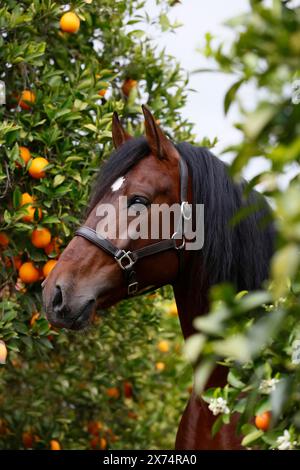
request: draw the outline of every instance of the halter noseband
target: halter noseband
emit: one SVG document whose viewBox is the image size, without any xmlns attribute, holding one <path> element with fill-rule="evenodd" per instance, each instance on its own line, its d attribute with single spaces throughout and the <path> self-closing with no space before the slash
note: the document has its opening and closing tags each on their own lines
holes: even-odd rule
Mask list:
<svg viewBox="0 0 300 470">
<path fill-rule="evenodd" d="M 184 231 L 182 234 L 182 227 L 184 227 L 184 220 L 189 220 L 191 217 L 191 209 L 187 201 L 188 179 L 188 170 L 186 162 L 180 157 L 180 195 L 181 213 L 177 228 L 171 238 L 163 240 L 133 251 L 126 251 L 118 248 L 108 239 L 103 237 L 93 229 L 87 226 L 82 226 L 76 230 L 75 235 L 83 237 L 113 257 L 124 272 L 127 285 L 127 292 L 129 296 L 135 295 L 139 290 L 139 286 L 136 273 L 134 267 L 138 260 L 162 252 L 172 249 L 177 250 L 179 255 L 179 271 L 181 270 L 183 262 L 183 250 L 185 246 L 185 240 Z M 176 242 L 181 236 L 182 242 L 178 247 Z"/>
</svg>

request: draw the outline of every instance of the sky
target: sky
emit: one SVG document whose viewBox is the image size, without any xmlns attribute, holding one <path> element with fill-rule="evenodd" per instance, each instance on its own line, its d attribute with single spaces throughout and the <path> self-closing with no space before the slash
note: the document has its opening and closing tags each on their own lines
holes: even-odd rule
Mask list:
<svg viewBox="0 0 300 470">
<path fill-rule="evenodd" d="M 204 45 L 205 32 L 209 32 L 219 40 L 226 42 L 233 38 L 233 32 L 222 24 L 227 20 L 248 10 L 248 0 L 182 0 L 182 3 L 173 8 L 170 16 L 171 20 L 178 19 L 184 25 L 176 30 L 176 34 L 162 34 L 159 43 L 165 45 L 167 50 L 177 59 L 186 71 L 191 72 L 200 68 L 212 68 L 212 63 L 201 54 L 197 49 Z M 223 103 L 225 92 L 234 81 L 234 77 L 230 77 L 224 74 L 212 73 L 190 74 L 190 88 L 195 89 L 196 93 L 190 92 L 187 105 L 183 111 L 184 116 L 195 123 L 195 129 L 200 138 L 206 136 L 212 139 L 217 135 L 220 142 L 215 149 L 219 150 L 239 137 L 239 133 L 234 129 L 232 124 L 236 115 L 224 116 Z"/>
<path fill-rule="evenodd" d="M 166 51 L 175 57 L 185 71 L 190 73 L 189 87 L 196 91 L 188 93 L 188 101 L 182 113 L 187 119 L 195 124 L 195 131 L 199 140 L 208 136 L 212 141 L 217 135 L 219 143 L 213 148 L 213 152 L 225 161 L 229 161 L 233 158 L 231 154 L 221 155 L 222 150 L 230 145 L 240 141 L 242 134 L 234 126 L 234 122 L 238 121 L 237 107 L 232 107 L 228 115 L 224 115 L 223 106 L 224 96 L 230 85 L 236 81 L 236 77 L 217 73 L 201 73 L 197 74 L 191 73 L 200 68 L 212 68 L 212 62 L 205 58 L 198 50 L 205 44 L 205 33 L 210 32 L 218 41 L 229 43 L 234 37 L 232 30 L 224 25 L 226 20 L 249 11 L 249 0 L 181 0 L 181 4 L 176 5 L 169 16 L 171 22 L 177 20 L 184 24 L 180 28 L 176 29 L 176 33 L 163 33 L 154 37 L 159 47 L 166 47 Z M 262 170 L 269 168 L 269 164 L 264 158 L 257 158 L 251 162 L 244 172 L 245 178 L 251 178 Z M 253 103 L 255 99 L 255 90 L 250 87 L 242 89 L 243 102 Z M 150 16 L 154 16 L 157 11 L 154 0 L 149 0 L 147 12 Z"/>
</svg>

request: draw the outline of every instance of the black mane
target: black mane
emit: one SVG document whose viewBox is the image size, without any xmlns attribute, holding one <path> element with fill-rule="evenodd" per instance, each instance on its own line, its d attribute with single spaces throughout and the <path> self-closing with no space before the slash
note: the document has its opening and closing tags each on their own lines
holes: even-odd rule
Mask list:
<svg viewBox="0 0 300 470">
<path fill-rule="evenodd" d="M 268 277 L 269 262 L 273 252 L 274 236 L 274 230 L 271 221 L 271 212 L 265 198 L 252 189 L 247 196 L 245 190 L 247 183 L 243 181 L 236 183 L 229 176 L 227 166 L 207 149 L 193 146 L 187 143 L 181 143 L 175 146 L 187 164 L 193 181 L 193 202 L 204 204 L 205 230 L 205 237 L 203 249 L 193 253 L 193 260 L 189 267 L 191 286 L 199 292 L 203 291 L 204 283 L 207 287 L 220 282 L 233 282 L 238 290 L 251 290 L 259 288 L 264 280 Z M 139 137 L 128 141 L 115 151 L 103 166 L 96 180 L 88 208 L 89 212 L 93 208 L 117 178 L 124 174 L 140 160 L 150 154 L 150 149 L 145 138 Z M 232 218 L 236 216 L 242 208 L 248 212 L 247 216 L 241 218 L 238 223 L 231 224 Z"/>
</svg>

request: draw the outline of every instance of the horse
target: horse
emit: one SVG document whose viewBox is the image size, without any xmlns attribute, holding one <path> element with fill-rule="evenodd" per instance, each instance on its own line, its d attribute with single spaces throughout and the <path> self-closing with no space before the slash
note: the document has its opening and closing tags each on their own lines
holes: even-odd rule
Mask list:
<svg viewBox="0 0 300 470">
<path fill-rule="evenodd" d="M 100 170 L 95 182 L 88 206 L 84 225 L 78 229 L 43 285 L 43 299 L 46 315 L 51 325 L 76 330 L 84 328 L 91 322 L 97 308 L 107 308 L 128 297 L 142 294 L 147 288 L 156 289 L 167 284 L 173 287 L 182 332 L 185 339 L 194 333 L 193 318 L 209 311 L 209 291 L 213 285 L 224 282 L 231 282 L 238 291 L 258 289 L 268 276 L 269 262 L 273 252 L 274 232 L 269 205 L 261 194 L 248 187 L 244 180 L 234 181 L 229 174 L 228 167 L 207 149 L 187 143 L 173 143 L 161 128 L 148 108 L 142 105 L 145 125 L 145 136 L 133 137 L 124 129 L 117 114 L 113 115 L 112 138 L 115 149 Z M 96 230 L 98 222 L 97 208 L 101 204 L 109 204 L 116 209 L 119 224 L 131 207 L 137 204 L 149 218 L 153 204 L 163 204 L 180 204 L 182 218 L 187 219 L 189 215 L 186 211 L 189 205 L 193 213 L 196 204 L 204 204 L 205 211 L 204 228 L 204 243 L 201 249 L 187 251 L 183 232 L 177 237 L 166 239 L 132 239 L 115 235 L 115 238 L 104 236 Z M 193 391 L 181 418 L 176 437 L 175 448 L 179 450 L 234 450 L 241 449 L 241 438 L 236 433 L 236 415 L 213 438 L 211 429 L 216 418 L 201 397 Z M 225 385 L 228 371 L 223 365 L 216 365 L 205 387 L 221 387 Z M 236 224 L 230 223 L 238 213 L 246 207 L 248 216 L 240 218 Z M 125 209 L 119 210 L 118 200 L 121 196 L 125 196 L 129 202 Z M 176 233 L 175 220 L 171 229 Z"/>
</svg>

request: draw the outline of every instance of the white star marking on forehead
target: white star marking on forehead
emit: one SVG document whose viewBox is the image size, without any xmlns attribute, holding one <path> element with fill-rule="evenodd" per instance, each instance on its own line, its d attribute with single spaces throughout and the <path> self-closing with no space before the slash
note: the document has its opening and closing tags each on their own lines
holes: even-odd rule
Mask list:
<svg viewBox="0 0 300 470">
<path fill-rule="evenodd" d="M 122 176 L 120 177 L 112 184 L 111 188 L 113 192 L 114 192 L 119 190 L 123 184 L 125 180 L 125 178 L 126 177 Z"/>
</svg>

